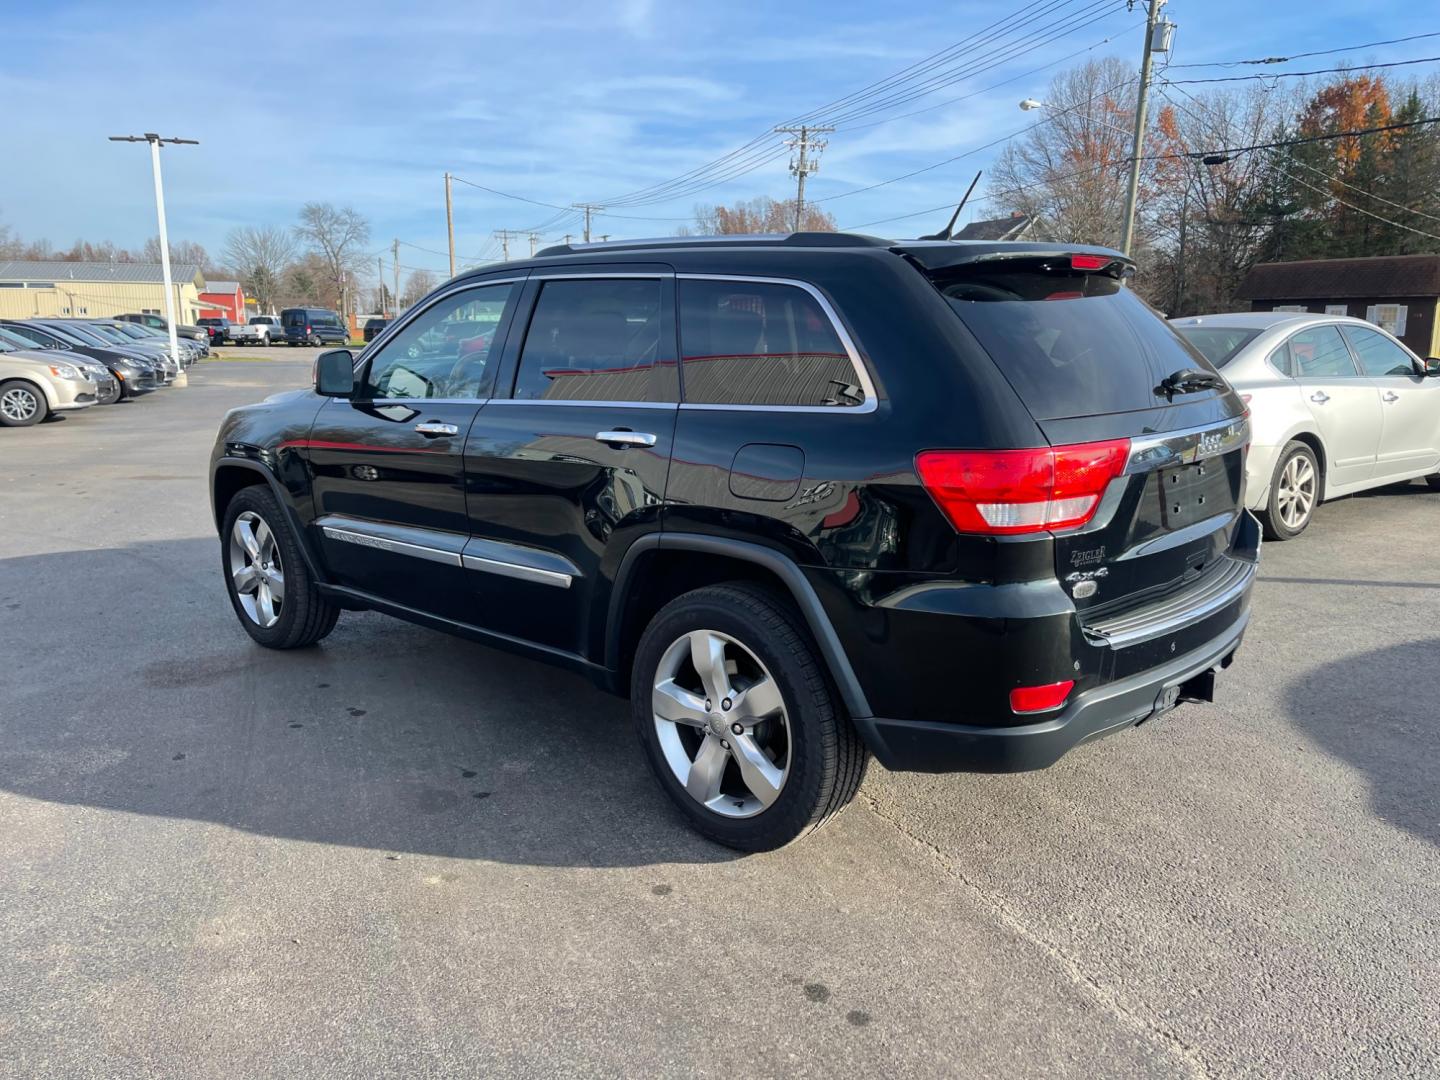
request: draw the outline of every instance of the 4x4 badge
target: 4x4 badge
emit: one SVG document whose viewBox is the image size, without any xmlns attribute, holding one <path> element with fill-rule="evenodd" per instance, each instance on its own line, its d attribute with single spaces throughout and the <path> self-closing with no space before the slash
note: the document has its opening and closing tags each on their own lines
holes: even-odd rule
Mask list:
<svg viewBox="0 0 1440 1080">
<path fill-rule="evenodd" d="M 1085 599 L 1095 595 L 1099 591 L 1098 579 L 1108 577 L 1108 568 L 1103 567 L 1094 571 L 1072 573 L 1065 578 L 1065 582 L 1071 585 L 1073 596 L 1077 599 Z"/>
</svg>

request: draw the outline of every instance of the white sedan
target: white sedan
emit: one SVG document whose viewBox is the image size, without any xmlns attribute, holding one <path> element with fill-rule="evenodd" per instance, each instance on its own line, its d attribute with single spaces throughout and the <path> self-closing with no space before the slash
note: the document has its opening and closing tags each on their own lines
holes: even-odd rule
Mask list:
<svg viewBox="0 0 1440 1080">
<path fill-rule="evenodd" d="M 1422 360 L 1385 331 L 1356 318 L 1273 312 L 1196 316 L 1171 320 L 1176 329 L 1220 370 L 1251 409 L 1253 438 L 1247 462 L 1247 505 L 1260 517 L 1267 538 L 1284 541 L 1304 531 L 1320 501 L 1418 477 L 1440 489 L 1440 359 Z"/>
</svg>

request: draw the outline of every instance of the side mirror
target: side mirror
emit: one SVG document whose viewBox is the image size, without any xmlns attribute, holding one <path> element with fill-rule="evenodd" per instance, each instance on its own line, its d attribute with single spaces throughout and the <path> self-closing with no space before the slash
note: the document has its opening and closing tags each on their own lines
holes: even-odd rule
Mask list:
<svg viewBox="0 0 1440 1080">
<path fill-rule="evenodd" d="M 349 349 L 335 349 L 320 354 L 315 361 L 314 374 L 314 383 L 316 392 L 323 396 L 342 398 L 352 397 L 355 388 L 354 369 L 354 358 Z"/>
<path fill-rule="evenodd" d="M 1431 357 L 1424 360 L 1424 368 L 1423 375 L 1427 377 L 1440 377 L 1440 358 Z"/>
</svg>

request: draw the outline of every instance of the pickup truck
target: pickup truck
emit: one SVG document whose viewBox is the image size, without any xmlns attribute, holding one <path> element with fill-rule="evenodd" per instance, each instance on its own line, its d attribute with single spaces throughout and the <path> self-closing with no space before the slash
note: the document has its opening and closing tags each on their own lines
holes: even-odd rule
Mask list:
<svg viewBox="0 0 1440 1080">
<path fill-rule="evenodd" d="M 238 345 L 258 344 L 266 347 L 276 342 L 284 340 L 284 330 L 277 315 L 257 315 L 250 317 L 246 325 L 231 325 L 230 330 L 231 339 Z"/>
<path fill-rule="evenodd" d="M 208 332 L 210 345 L 215 346 L 225 344 L 231 337 L 233 326 L 226 317 L 207 317 L 198 319 L 198 324 Z"/>
</svg>

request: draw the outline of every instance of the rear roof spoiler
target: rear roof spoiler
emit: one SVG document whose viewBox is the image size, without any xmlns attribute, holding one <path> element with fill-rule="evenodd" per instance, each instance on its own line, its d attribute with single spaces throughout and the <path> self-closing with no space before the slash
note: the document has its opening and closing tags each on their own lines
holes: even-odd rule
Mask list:
<svg viewBox="0 0 1440 1080">
<path fill-rule="evenodd" d="M 905 257 L 926 271 L 940 271 L 951 268 L 1016 259 L 1059 259 L 1077 255 L 1089 255 L 1105 258 L 1108 263 L 1118 262 L 1122 264 L 1121 274 L 1132 272 L 1136 266 L 1133 260 L 1115 250 L 1091 245 L 1020 242 L 950 241 L 908 241 L 892 245 L 890 250 Z"/>
</svg>

